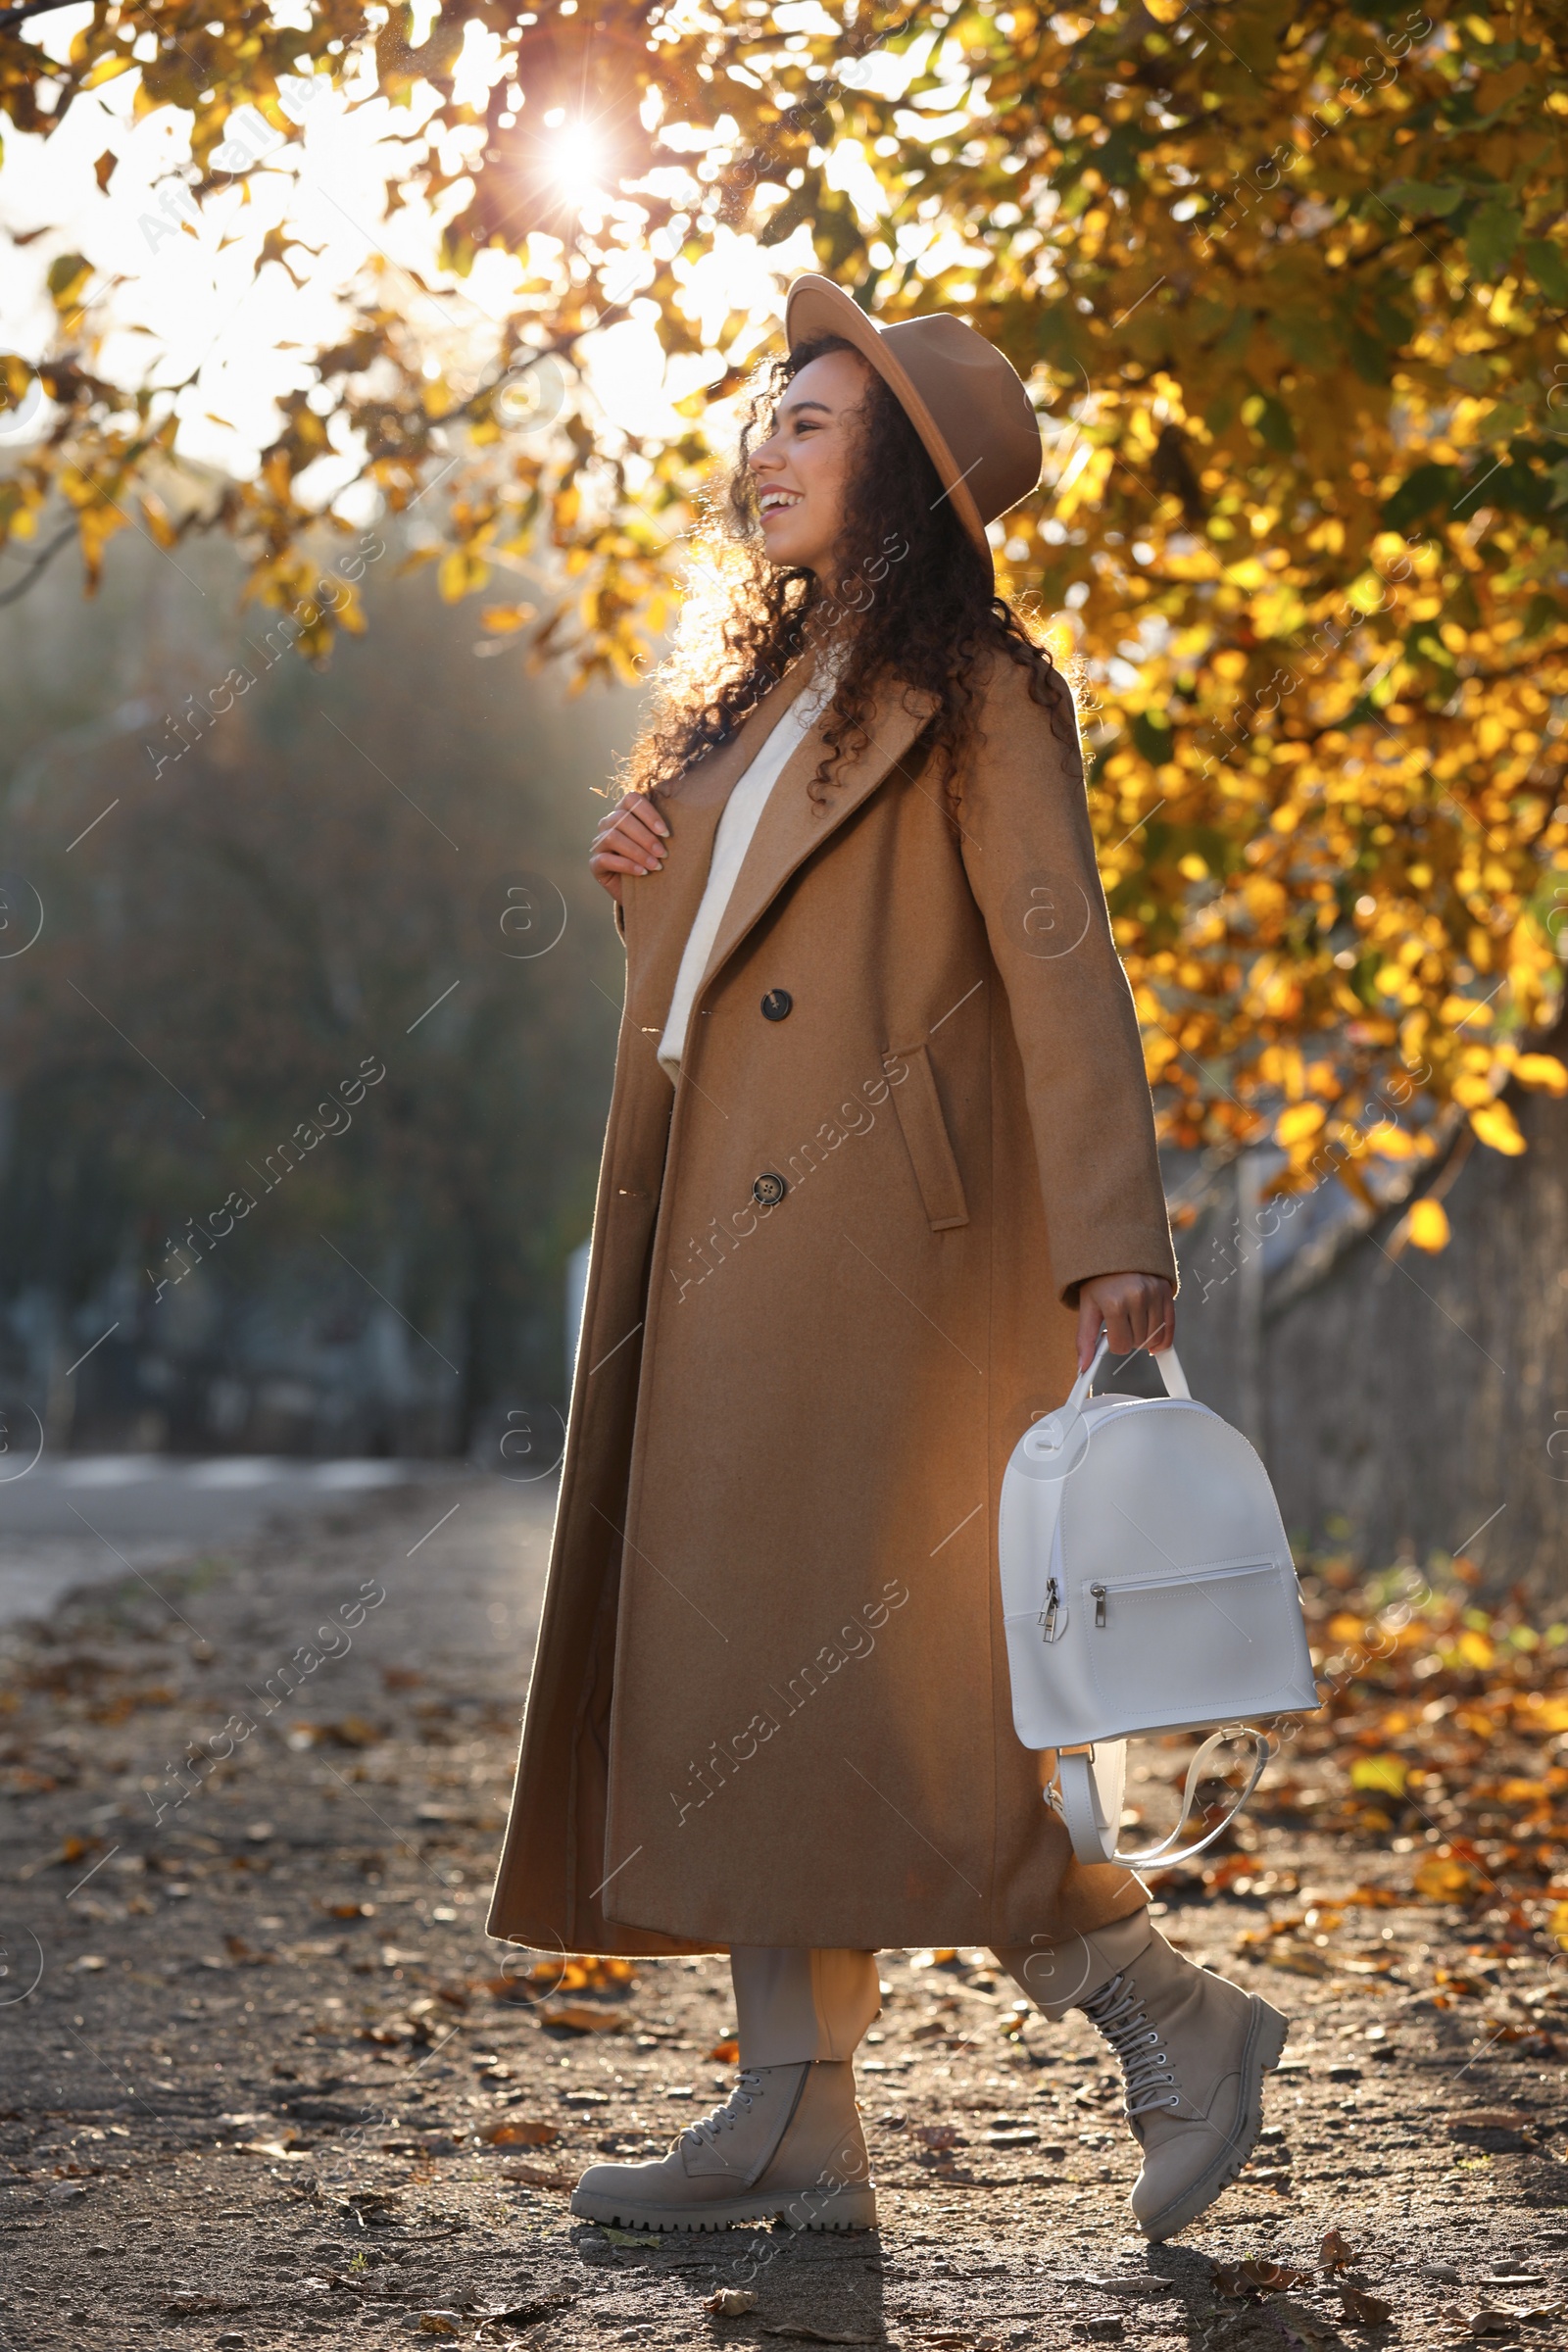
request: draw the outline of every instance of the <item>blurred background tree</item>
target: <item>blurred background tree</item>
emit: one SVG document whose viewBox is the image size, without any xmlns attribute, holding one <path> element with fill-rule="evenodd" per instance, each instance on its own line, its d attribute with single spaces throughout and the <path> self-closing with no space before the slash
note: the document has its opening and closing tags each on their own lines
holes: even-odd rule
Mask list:
<svg viewBox="0 0 1568 2352">
<path fill-rule="evenodd" d="M 47 912 L 37 943 L 8 964 L 0 1010 L 6 1141 L 0 1194 L 0 1298 L 8 1301 L 12 1395 L 38 1388 L 37 1345 L 67 1366 L 114 1320 L 120 1329 L 55 1399 L 55 1433 L 200 1450 L 220 1442 L 272 1450 L 436 1451 L 474 1444 L 507 1407 L 553 1404 L 563 1394 L 563 1265 L 588 1231 L 620 993 L 621 949 L 581 858 L 624 701 L 565 713 L 514 667 L 473 660 L 473 629 L 412 581 L 376 590 L 374 634 L 346 644 L 325 675 L 234 619 L 240 570 L 224 548 L 192 550 L 187 581 L 152 548 L 132 542 L 111 572 L 89 636 L 64 575 L 10 615 L 11 656 L 0 701 L 14 769 L 4 860 Z M 34 901 L 12 890 L 14 938 Z"/>
</svg>

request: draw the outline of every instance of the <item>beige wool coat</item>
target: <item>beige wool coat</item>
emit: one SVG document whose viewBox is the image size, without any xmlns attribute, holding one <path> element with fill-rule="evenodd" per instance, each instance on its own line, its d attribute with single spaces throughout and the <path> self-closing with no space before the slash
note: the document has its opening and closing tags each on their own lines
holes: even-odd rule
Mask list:
<svg viewBox="0 0 1568 2352">
<path fill-rule="evenodd" d="M 996 1552 L 1000 1483 L 1015 1441 L 1072 1384 L 1077 1285 L 1110 1271 L 1176 1276 L 1133 1002 L 1110 938 L 1075 744 L 1064 747 L 1014 663 L 992 663 L 956 828 L 921 732 L 933 705 L 896 687 L 883 694 L 864 753 L 813 803 L 821 733 L 807 736 L 767 799 L 698 992 L 676 1088 L 655 1058 L 725 799 L 811 668 L 799 662 L 728 743 L 658 798 L 671 831 L 663 869 L 623 883 L 627 986 L 547 1594 L 489 1933 L 554 1950 L 633 1954 L 760 1945 L 1020 1944 L 1104 1924 L 1144 1899 L 1125 1871 L 1078 1867 L 1012 1727 Z"/>
</svg>

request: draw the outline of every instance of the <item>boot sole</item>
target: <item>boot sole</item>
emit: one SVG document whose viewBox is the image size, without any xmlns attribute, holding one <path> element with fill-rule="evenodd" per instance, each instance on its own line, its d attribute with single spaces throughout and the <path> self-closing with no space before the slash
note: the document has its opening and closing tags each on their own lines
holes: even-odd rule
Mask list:
<svg viewBox="0 0 1568 2352">
<path fill-rule="evenodd" d="M 1262 2078 L 1279 2064 L 1289 2031 L 1289 2021 L 1258 1995 L 1250 1995 L 1253 2015 L 1242 2061 L 1245 2105 L 1242 2124 L 1214 2165 L 1179 2198 L 1156 2215 L 1136 2224 L 1150 2240 L 1164 2240 L 1197 2220 L 1238 2177 L 1253 2152 L 1262 2123 Z"/>
<path fill-rule="evenodd" d="M 717 2231 L 734 2226 L 762 2225 L 776 2221 L 798 2230 L 840 2231 L 874 2229 L 877 2219 L 875 2186 L 862 2183 L 812 2186 L 792 2191 L 758 2192 L 747 2198 L 686 2207 L 641 2206 L 628 2199 L 574 2189 L 570 2201 L 571 2214 L 607 2226 L 654 2231 L 692 2232 Z"/>
</svg>

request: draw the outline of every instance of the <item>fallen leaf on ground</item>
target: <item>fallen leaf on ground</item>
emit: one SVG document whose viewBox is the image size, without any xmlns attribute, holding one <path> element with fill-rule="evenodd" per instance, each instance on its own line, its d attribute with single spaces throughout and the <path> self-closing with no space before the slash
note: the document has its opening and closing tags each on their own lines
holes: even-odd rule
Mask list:
<svg viewBox="0 0 1568 2352">
<path fill-rule="evenodd" d="M 274 2160 L 293 2161 L 305 2161 L 309 2153 L 307 2149 L 299 2146 L 289 2147 L 276 2138 L 266 2140 L 255 2140 L 238 2143 L 240 2151 L 262 2155 Z"/>
<path fill-rule="evenodd" d="M 569 2190 L 574 2184 L 571 2179 L 547 2167 L 526 2162 L 513 2162 L 505 2163 L 501 2169 L 504 2179 L 524 2184 L 560 2190 Z"/>
<path fill-rule="evenodd" d="M 623 2012 L 601 2011 L 580 2003 L 560 2002 L 543 2006 L 539 2012 L 541 2025 L 582 2034 L 618 2033 L 626 2031 L 630 2022 Z"/>
<path fill-rule="evenodd" d="M 1349 2243 L 1336 2228 L 1331 2228 L 1322 2240 L 1319 2259 L 1324 2267 L 1334 2271 L 1347 2268 L 1355 2260 Z"/>
<path fill-rule="evenodd" d="M 1265 2259 L 1250 2258 L 1237 2265 L 1215 2265 L 1211 2276 L 1222 2293 L 1237 2294 L 1255 2290 L 1270 2291 L 1315 2283 L 1316 2274 L 1308 2269 L 1275 2263 Z"/>
<path fill-rule="evenodd" d="M 1325 1953 L 1314 1945 L 1286 1938 L 1272 1941 L 1262 1956 L 1267 1965 L 1289 1972 L 1317 1979 L 1327 1978 L 1333 1973 L 1334 1965 Z"/>
<path fill-rule="evenodd" d="M 509 2305 L 473 2314 L 480 2326 L 527 2326 L 568 2306 L 574 2298 L 569 2294 L 557 2294 L 525 2303 Z"/>
<path fill-rule="evenodd" d="M 1342 2285 L 1340 2289 L 1344 2314 L 1347 2319 L 1358 2325 L 1373 2326 L 1381 2325 L 1389 2319 L 1394 2309 L 1393 2302 L 1348 2285 Z"/>
<path fill-rule="evenodd" d="M 420 2314 L 418 2324 L 419 2329 L 428 2334 L 440 2336 L 457 2336 L 460 2331 L 460 2315 L 454 2311 L 427 2311 Z"/>
<path fill-rule="evenodd" d="M 530 1990 L 529 1980 L 525 1977 L 503 1975 L 479 1981 L 479 1988 L 486 1991 L 498 2001 L 530 2000 L 535 1997 Z"/>
<path fill-rule="evenodd" d="M 337 1721 L 321 1724 L 302 1724 L 290 1728 L 308 1735 L 310 1744 L 331 1744 L 353 1749 L 361 1749 L 382 1742 L 387 1735 L 382 1728 L 358 1715 L 351 1714 Z"/>
<path fill-rule="evenodd" d="M 1484 1884 L 1482 1874 L 1469 1864 L 1456 1859 L 1433 1855 L 1423 1861 L 1414 1874 L 1414 1890 L 1428 1900 L 1439 1902 L 1467 1901 Z"/>
<path fill-rule="evenodd" d="M 885 2340 L 878 2336 L 864 2334 L 828 2331 L 803 2323 L 799 2324 L 763 2324 L 761 2332 L 766 2335 L 790 2337 L 811 2342 L 829 2344 L 872 2344 Z"/>
<path fill-rule="evenodd" d="M 928 2148 L 937 2151 L 943 2151 L 967 2144 L 962 2133 L 953 2125 L 917 2126 L 913 2135 Z"/>
<path fill-rule="evenodd" d="M 718 2316 L 730 2317 L 739 2316 L 754 2309 L 759 2301 L 755 2291 L 735 2288 L 720 2288 L 703 2301 L 702 2308 Z"/>
<path fill-rule="evenodd" d="M 1327 2315 L 1313 2310 L 1303 2302 L 1287 2295 L 1280 2295 L 1255 2308 L 1268 2323 L 1279 2329 L 1289 2344 L 1302 2346 L 1305 2352 L 1345 2352 L 1345 2340 Z"/>
<path fill-rule="evenodd" d="M 505 2146 L 523 2145 L 544 2147 L 553 2144 L 560 2136 L 559 2127 L 541 2120 L 521 2119 L 508 2119 L 482 2128 L 479 2133 L 481 2139 L 492 2145 Z"/>
<path fill-rule="evenodd" d="M 548 1959 L 536 1963 L 520 1976 L 519 1982 L 547 1987 L 550 1992 L 604 1991 L 627 1987 L 637 1982 L 636 1970 L 630 1961 L 612 1955 L 591 1954 Z"/>
<path fill-rule="evenodd" d="M 738 2040 L 732 2037 L 721 2040 L 711 2047 L 708 2053 L 708 2058 L 711 2062 L 727 2066 L 737 2065 L 739 2061 L 739 2049 Z"/>
</svg>

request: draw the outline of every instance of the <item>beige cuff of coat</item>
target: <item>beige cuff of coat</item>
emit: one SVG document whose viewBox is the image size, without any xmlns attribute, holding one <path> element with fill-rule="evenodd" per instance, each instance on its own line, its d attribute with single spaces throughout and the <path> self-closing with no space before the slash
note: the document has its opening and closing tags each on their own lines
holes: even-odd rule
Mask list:
<svg viewBox="0 0 1568 2352">
<path fill-rule="evenodd" d="M 879 1971 L 875 1952 L 834 1947 L 732 1947 L 730 1957 L 736 2006 L 741 2066 L 751 2068 L 851 2058 L 880 2008 Z"/>
</svg>

